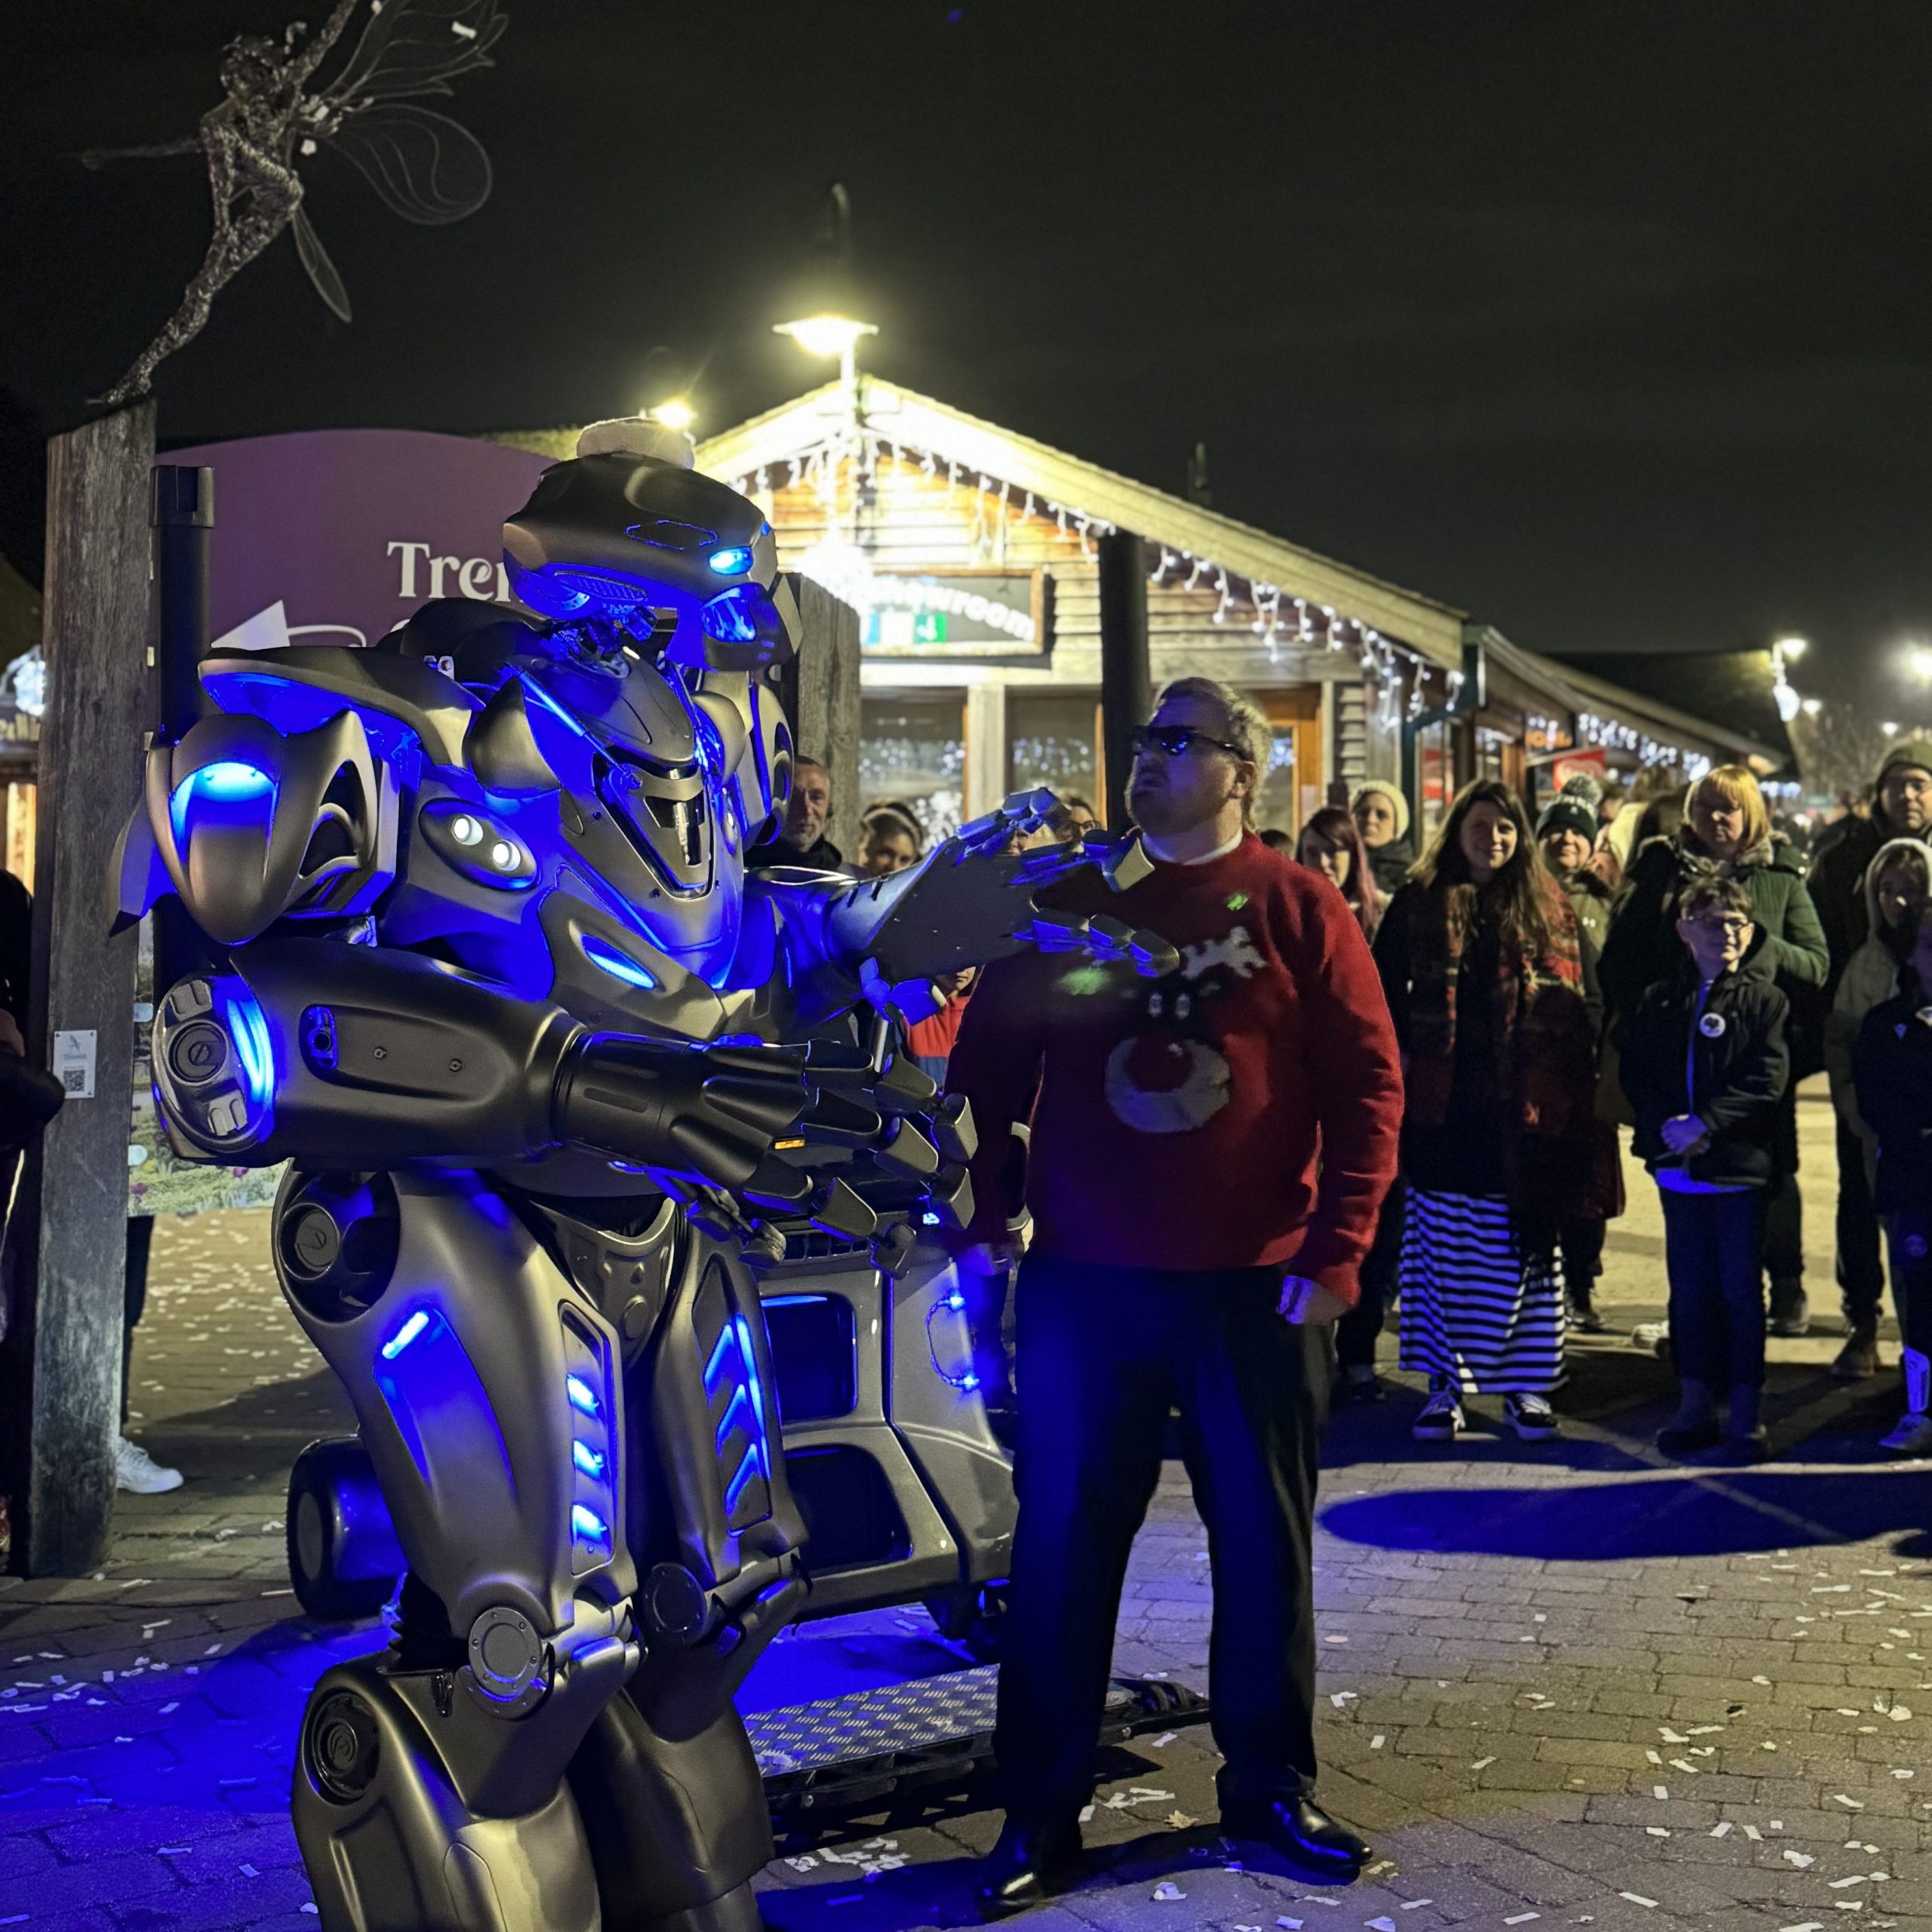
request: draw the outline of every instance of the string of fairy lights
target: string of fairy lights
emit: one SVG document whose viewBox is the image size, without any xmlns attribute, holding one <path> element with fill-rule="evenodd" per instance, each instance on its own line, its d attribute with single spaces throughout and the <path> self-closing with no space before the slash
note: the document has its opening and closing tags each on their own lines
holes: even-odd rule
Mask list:
<svg viewBox="0 0 1932 1932">
<path fill-rule="evenodd" d="M 949 503 L 962 488 L 972 493 L 974 515 L 969 540 L 977 555 L 993 552 L 995 530 L 1010 519 L 1026 525 L 1037 518 L 1051 519 L 1060 536 L 1074 540 L 1084 561 L 1096 558 L 1095 540 L 1116 528 L 1110 520 L 998 478 L 935 450 L 862 428 L 830 432 L 818 443 L 736 479 L 734 488 L 753 498 L 768 497 L 775 488 L 811 490 L 826 504 L 829 529 L 836 515 L 842 466 L 850 463 L 853 500 L 881 481 L 881 461 L 932 482 L 944 480 Z M 1273 661 L 1286 649 L 1354 652 L 1365 679 L 1377 686 L 1380 721 L 1391 727 L 1399 721 L 1405 686 L 1408 715 L 1418 715 L 1428 703 L 1424 685 L 1431 661 L 1368 623 L 1183 549 L 1163 545 L 1148 573 L 1150 585 L 1211 594 L 1216 600 L 1209 620 L 1218 627 L 1241 624 L 1262 640 Z M 800 568 L 838 592 L 865 566 L 856 543 L 814 545 L 800 559 Z M 1461 673 L 1447 672 L 1452 700 Z"/>
<path fill-rule="evenodd" d="M 1109 519 L 1014 485 L 930 447 L 874 430 L 861 422 L 844 423 L 813 445 L 736 479 L 740 494 L 768 500 L 775 488 L 812 490 L 826 506 L 829 540 L 805 551 L 798 566 L 837 593 L 849 593 L 871 564 L 860 544 L 835 537 L 842 474 L 848 481 L 854 528 L 864 493 L 908 471 L 924 482 L 944 481 L 949 504 L 964 490 L 973 497 L 969 544 L 976 557 L 993 555 L 1002 527 L 1046 518 L 1077 546 L 1082 560 L 1094 560 L 1096 540 L 1116 528 Z M 1149 585 L 1213 595 L 1210 622 L 1217 626 L 1244 626 L 1278 663 L 1284 651 L 1352 652 L 1374 696 L 1375 721 L 1386 729 L 1420 717 L 1429 709 L 1432 660 L 1364 620 L 1182 548 L 1162 544 L 1149 571 Z M 1586 711 L 1577 715 L 1575 737 L 1583 746 L 1634 755 L 1644 768 L 1676 766 L 1693 782 L 1709 768 L 1709 758 L 1617 721 Z M 1436 690 L 1453 706 L 1464 681 L 1462 672 L 1441 670 Z M 1532 720 L 1552 743 L 1560 726 L 1555 718 Z"/>
</svg>

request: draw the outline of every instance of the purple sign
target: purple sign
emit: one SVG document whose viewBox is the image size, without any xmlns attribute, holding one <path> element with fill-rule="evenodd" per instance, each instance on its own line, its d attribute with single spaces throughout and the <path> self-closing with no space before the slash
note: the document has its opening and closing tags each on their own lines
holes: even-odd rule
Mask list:
<svg viewBox="0 0 1932 1932">
<path fill-rule="evenodd" d="M 550 458 L 482 440 L 408 430 L 337 430 L 300 432 L 221 442 L 168 452 L 159 460 L 214 470 L 214 514 L 211 595 L 211 638 L 221 648 L 270 648 L 295 643 L 371 644 L 432 597 L 457 596 L 512 602 L 501 566 L 501 525 L 524 503 Z"/>
</svg>

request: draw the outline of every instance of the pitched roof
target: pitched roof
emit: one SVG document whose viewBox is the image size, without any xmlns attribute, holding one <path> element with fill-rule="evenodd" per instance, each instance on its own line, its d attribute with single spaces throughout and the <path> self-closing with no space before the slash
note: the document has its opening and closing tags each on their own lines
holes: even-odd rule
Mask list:
<svg viewBox="0 0 1932 1932">
<path fill-rule="evenodd" d="M 1635 694 L 1657 709 L 1672 710 L 1692 720 L 1724 721 L 1721 726 L 1704 728 L 1754 748 L 1777 765 L 1796 764 L 1795 754 L 1774 694 L 1776 676 L 1767 649 L 1704 652 L 1641 651 L 1564 654 L 1551 660 L 1581 687 L 1592 680 Z"/>
<path fill-rule="evenodd" d="M 1092 525 L 1131 530 L 1149 543 L 1361 622 L 1448 667 L 1460 664 L 1463 612 L 1266 533 L 872 376 L 861 378 L 865 432 L 886 448 L 930 454 L 968 473 L 1090 518 Z M 698 444 L 697 464 L 705 472 L 733 481 L 820 448 L 841 429 L 846 404 L 841 386 L 834 382 Z"/>
</svg>

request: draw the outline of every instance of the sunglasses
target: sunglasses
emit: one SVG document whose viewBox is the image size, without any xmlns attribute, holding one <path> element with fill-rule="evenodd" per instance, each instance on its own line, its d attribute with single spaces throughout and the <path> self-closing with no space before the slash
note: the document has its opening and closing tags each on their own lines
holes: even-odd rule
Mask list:
<svg viewBox="0 0 1932 1932">
<path fill-rule="evenodd" d="M 1131 734 L 1129 744 L 1131 754 L 1137 756 L 1155 751 L 1169 758 L 1177 758 L 1186 755 L 1197 743 L 1220 749 L 1241 761 L 1247 755 L 1235 745 L 1212 737 L 1192 727 L 1183 725 L 1163 727 L 1149 725 L 1137 728 Z"/>
</svg>

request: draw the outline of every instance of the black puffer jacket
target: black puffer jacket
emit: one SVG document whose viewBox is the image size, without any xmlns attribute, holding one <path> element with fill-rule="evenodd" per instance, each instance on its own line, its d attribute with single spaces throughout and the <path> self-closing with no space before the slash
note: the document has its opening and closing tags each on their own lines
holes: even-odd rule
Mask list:
<svg viewBox="0 0 1932 1932">
<path fill-rule="evenodd" d="M 1908 970 L 1906 989 L 1866 1013 L 1854 1051 L 1853 1066 L 1860 1116 L 1878 1138 L 1879 1149 L 1875 1202 L 1881 1214 L 1932 1211 L 1932 1025 L 1920 1016 L 1927 1010 L 1927 998 Z"/>
<path fill-rule="evenodd" d="M 1664 1164 L 1681 1166 L 1694 1180 L 1720 1186 L 1767 1183 L 1777 1173 L 1778 1111 L 1790 1072 L 1785 1034 L 1789 1004 L 1765 970 L 1747 964 L 1703 986 L 1687 958 L 1674 978 L 1651 986 L 1625 1021 L 1620 1075 L 1635 1118 L 1632 1150 L 1654 1170 Z M 1687 1158 L 1671 1153 L 1661 1136 L 1665 1121 L 1687 1113 L 1703 1120 L 1709 1134 L 1706 1148 Z"/>
</svg>

